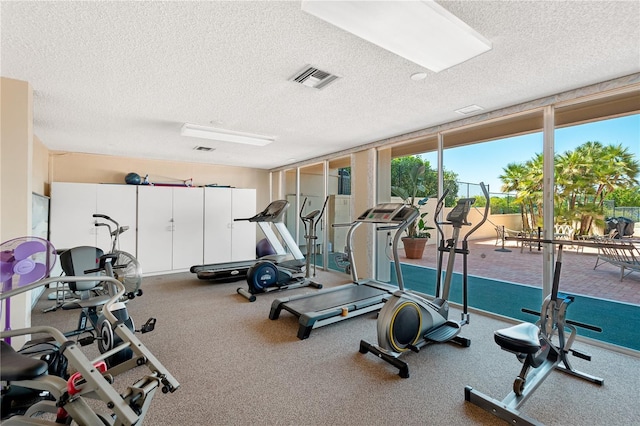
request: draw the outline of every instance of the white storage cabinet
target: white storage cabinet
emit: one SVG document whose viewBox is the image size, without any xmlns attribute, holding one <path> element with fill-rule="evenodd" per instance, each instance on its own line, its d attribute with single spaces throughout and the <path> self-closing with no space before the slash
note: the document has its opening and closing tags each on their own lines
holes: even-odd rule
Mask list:
<svg viewBox="0 0 640 426">
<path fill-rule="evenodd" d="M 256 206 L 256 189 L 224 188 L 209 188 L 204 189 L 204 263 L 207 264 L 234 261 L 250 260 L 255 258 L 256 235 L 256 224 L 248 221 L 234 221 L 234 219 L 252 217 L 257 213 Z"/>
<path fill-rule="evenodd" d="M 204 205 L 203 188 L 138 186 L 138 259 L 145 273 L 158 273 L 179 270 L 188 270 L 192 265 L 201 264 L 203 260 L 203 229 Z"/>
<path fill-rule="evenodd" d="M 111 244 L 111 238 L 106 227 L 95 227 L 96 219 L 92 215 L 97 213 L 109 216 L 118 222 L 122 226 L 130 226 L 128 230 L 120 236 L 120 249 L 136 256 L 136 187 L 127 185 L 54 182 L 51 185 L 50 230 L 50 240 L 56 249 L 69 248 L 84 245 L 99 247 L 106 252 L 110 252 Z"/>
</svg>

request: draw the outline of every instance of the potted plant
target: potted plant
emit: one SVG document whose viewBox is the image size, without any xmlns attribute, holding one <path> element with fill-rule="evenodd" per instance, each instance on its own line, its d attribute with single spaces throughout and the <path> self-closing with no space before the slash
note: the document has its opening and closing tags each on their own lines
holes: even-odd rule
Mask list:
<svg viewBox="0 0 640 426">
<path fill-rule="evenodd" d="M 392 186 L 392 195 L 401 197 L 405 203 L 418 208 L 426 204 L 428 197 L 417 199 L 419 193 L 425 191 L 424 182 L 425 168 L 425 164 L 416 164 L 407 171 L 407 172 L 404 186 Z M 406 228 L 407 236 L 402 238 L 406 257 L 412 259 L 421 259 L 430 234 L 429 231 L 433 227 L 427 227 L 424 219 L 428 212 L 422 212 L 419 217 Z"/>
</svg>

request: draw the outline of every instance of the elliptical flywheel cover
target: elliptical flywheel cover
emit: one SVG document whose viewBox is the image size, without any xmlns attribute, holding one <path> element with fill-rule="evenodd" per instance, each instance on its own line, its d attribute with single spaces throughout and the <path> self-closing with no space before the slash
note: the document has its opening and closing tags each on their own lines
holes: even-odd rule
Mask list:
<svg viewBox="0 0 640 426">
<path fill-rule="evenodd" d="M 270 287 L 276 284 L 278 279 L 278 269 L 271 261 L 259 261 L 250 268 L 246 278 L 249 285 L 249 289 L 252 294 L 264 292 L 266 287 Z"/>
</svg>

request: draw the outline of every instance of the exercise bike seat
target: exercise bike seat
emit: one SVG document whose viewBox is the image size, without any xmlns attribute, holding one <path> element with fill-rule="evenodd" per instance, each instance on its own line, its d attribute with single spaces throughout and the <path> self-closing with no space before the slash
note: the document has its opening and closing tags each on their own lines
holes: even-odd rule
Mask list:
<svg viewBox="0 0 640 426">
<path fill-rule="evenodd" d="M 539 330 L 536 325 L 529 323 L 523 323 L 507 328 L 498 330 L 494 332 L 494 341 L 503 349 L 512 352 L 518 353 L 531 354 L 535 353 L 540 349 L 539 334 Z"/>
<path fill-rule="evenodd" d="M 48 366 L 47 362 L 24 355 L 17 352 L 8 344 L 4 341 L 0 341 L 0 357 L 2 360 L 2 367 L 0 370 L 0 380 L 5 381 L 30 380 L 46 374 L 48 370 Z"/>
</svg>

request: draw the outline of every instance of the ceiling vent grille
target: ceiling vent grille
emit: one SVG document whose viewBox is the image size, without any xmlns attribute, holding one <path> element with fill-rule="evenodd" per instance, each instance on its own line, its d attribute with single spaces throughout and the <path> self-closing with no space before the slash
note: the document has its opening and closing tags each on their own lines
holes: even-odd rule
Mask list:
<svg viewBox="0 0 640 426">
<path fill-rule="evenodd" d="M 293 76 L 290 80 L 316 89 L 322 89 L 340 77 L 339 76 L 331 74 L 325 71 L 320 70 L 314 67 L 307 65 L 300 71 Z"/>
<path fill-rule="evenodd" d="M 195 145 L 194 150 L 198 151 L 202 151 L 207 152 L 213 151 L 216 149 L 212 147 L 200 146 L 196 146 Z"/>
</svg>

